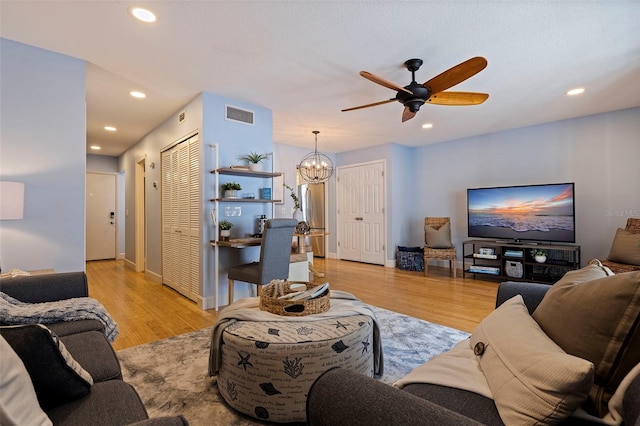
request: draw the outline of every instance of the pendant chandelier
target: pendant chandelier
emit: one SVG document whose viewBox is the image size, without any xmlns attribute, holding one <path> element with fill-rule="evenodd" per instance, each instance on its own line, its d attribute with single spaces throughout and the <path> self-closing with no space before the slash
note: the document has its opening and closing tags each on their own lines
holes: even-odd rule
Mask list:
<svg viewBox="0 0 640 426">
<path fill-rule="evenodd" d="M 332 161 L 329 157 L 322 153 L 318 152 L 317 145 L 317 136 L 320 132 L 316 130 L 312 132 L 315 136 L 315 150 L 303 157 L 298 167 L 301 178 L 306 182 L 312 184 L 322 183 L 327 181 L 333 173 L 334 170 Z"/>
</svg>

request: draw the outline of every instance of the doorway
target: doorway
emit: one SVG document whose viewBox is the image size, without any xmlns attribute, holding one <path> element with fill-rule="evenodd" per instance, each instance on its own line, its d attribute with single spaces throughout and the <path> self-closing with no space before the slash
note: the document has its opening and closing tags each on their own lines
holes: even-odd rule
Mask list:
<svg viewBox="0 0 640 426">
<path fill-rule="evenodd" d="M 145 166 L 146 158 L 144 157 L 136 161 L 135 174 L 135 272 L 142 272 L 146 270 L 146 234 L 145 211 Z"/>
<path fill-rule="evenodd" d="M 86 261 L 95 260 L 116 259 L 116 234 L 117 230 L 116 217 L 116 174 L 88 173 L 86 175 Z"/>
</svg>

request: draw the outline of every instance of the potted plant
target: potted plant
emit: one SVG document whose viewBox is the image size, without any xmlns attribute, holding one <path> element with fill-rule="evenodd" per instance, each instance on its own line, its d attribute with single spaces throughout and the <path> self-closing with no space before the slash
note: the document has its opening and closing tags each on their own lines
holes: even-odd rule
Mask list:
<svg viewBox="0 0 640 426">
<path fill-rule="evenodd" d="M 246 161 L 251 171 L 261 171 L 261 167 L 259 165 L 262 161 L 268 158 L 268 154 L 261 154 L 251 151 L 246 155 L 239 157 L 239 161 L 240 160 Z"/>
<path fill-rule="evenodd" d="M 545 263 L 547 259 L 547 254 L 546 250 L 541 249 L 537 248 L 533 248 L 535 249 L 531 249 L 530 253 L 536 262 L 541 263 Z"/>
<path fill-rule="evenodd" d="M 237 191 L 241 190 L 242 188 L 240 184 L 234 181 L 230 182 L 223 183 L 220 188 L 222 189 L 224 198 L 237 198 Z"/>
<path fill-rule="evenodd" d="M 300 204 L 299 199 L 297 195 L 292 187 L 286 184 L 283 184 L 285 188 L 289 190 L 290 191 L 290 195 L 294 203 L 294 207 L 293 216 L 294 219 L 302 220 L 302 213 L 300 209 Z"/>
<path fill-rule="evenodd" d="M 227 240 L 230 236 L 230 229 L 233 227 L 233 223 L 225 219 L 220 222 L 219 221 L 220 236 L 221 236 L 223 240 Z"/>
</svg>

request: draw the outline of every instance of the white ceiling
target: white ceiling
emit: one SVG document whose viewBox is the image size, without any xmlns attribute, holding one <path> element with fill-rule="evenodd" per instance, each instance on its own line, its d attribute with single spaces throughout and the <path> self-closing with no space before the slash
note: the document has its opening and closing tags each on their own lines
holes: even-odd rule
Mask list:
<svg viewBox="0 0 640 426">
<path fill-rule="evenodd" d="M 389 143 L 417 146 L 631 107 L 640 106 L 640 2 L 634 1 L 342 1 L 124 1 L 0 1 L 0 37 L 87 60 L 87 144 L 100 144 L 104 155 L 118 155 L 203 91 L 266 107 L 273 111 L 274 142 L 313 149 L 313 130 L 320 130 L 319 149 L 330 153 Z M 473 56 L 486 56 L 489 67 L 451 90 L 490 93 L 490 98 L 483 105 L 459 107 L 425 105 L 413 120 L 401 124 L 402 104 L 395 103 L 344 113 L 344 108 L 386 100 L 396 94 L 357 75 L 363 69 L 403 86 L 412 80 L 402 63 L 411 57 L 425 60 L 415 79 L 422 82 Z M 157 14 L 158 22 L 146 25 L 131 18 L 127 10 L 130 5 L 145 6 Z M 586 93 L 577 97 L 566 97 L 565 90 L 584 85 Z M 127 95 L 131 89 L 147 92 L 146 100 L 136 100 Z M 117 133 L 105 133 L 103 125 L 116 125 Z M 422 123 L 433 123 L 433 129 L 423 130 Z"/>
</svg>

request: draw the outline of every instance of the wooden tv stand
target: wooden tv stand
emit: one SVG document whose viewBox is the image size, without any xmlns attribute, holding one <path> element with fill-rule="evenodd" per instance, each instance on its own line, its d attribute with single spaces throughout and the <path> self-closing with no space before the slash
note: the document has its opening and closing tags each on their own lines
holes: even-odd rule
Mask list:
<svg viewBox="0 0 640 426">
<path fill-rule="evenodd" d="M 581 265 L 579 245 L 551 244 L 526 242 L 522 243 L 511 241 L 481 240 L 474 239 L 463 242 L 463 278 L 472 273 L 475 279 L 478 274 L 483 277 L 503 280 L 535 282 L 552 284 L 560 279 L 567 271 L 579 269 Z M 547 260 L 543 263 L 537 262 L 531 254 L 531 249 L 541 249 L 547 251 Z M 481 254 L 481 249 L 485 249 L 493 254 Z"/>
</svg>

